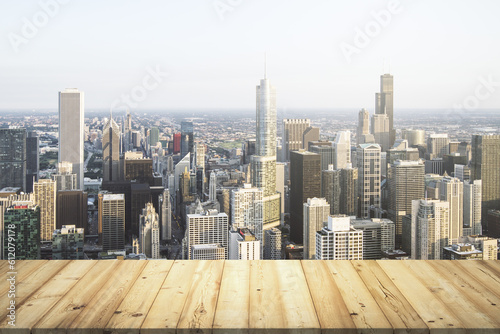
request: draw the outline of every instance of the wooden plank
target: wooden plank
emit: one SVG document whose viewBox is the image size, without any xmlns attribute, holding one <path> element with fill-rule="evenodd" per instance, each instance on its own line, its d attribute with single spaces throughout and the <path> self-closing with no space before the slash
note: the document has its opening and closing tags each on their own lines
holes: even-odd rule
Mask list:
<svg viewBox="0 0 500 334">
<path fill-rule="evenodd" d="M 366 260 L 364 261 L 352 261 L 352 264 L 379 306 L 394 329 L 394 333 L 430 333 L 427 326 L 396 286 L 375 261 Z"/>
<path fill-rule="evenodd" d="M 467 329 L 493 329 L 497 327 L 497 324 L 472 303 L 462 292 L 449 282 L 448 278 L 444 277 L 429 264 L 431 261 L 402 261 L 402 263 L 414 273 L 414 277 L 420 280 L 422 284 L 428 288 L 433 294 L 437 298 L 447 305 L 448 309 L 453 312 Z"/>
<path fill-rule="evenodd" d="M 75 286 L 55 304 L 49 312 L 47 312 L 41 320 L 33 326 L 32 334 L 51 333 L 66 333 L 66 330 L 73 321 L 92 300 L 95 295 L 103 286 L 109 278 L 117 274 L 117 267 L 125 262 L 122 260 L 104 260 L 97 262 L 83 278 L 79 280 Z"/>
<path fill-rule="evenodd" d="M 453 261 L 429 261 L 428 263 L 442 276 L 449 282 L 453 284 L 463 294 L 479 308 L 481 312 L 487 314 L 498 325 L 500 325 L 500 298 L 489 291 L 489 289 L 467 272 L 460 267 L 456 266 Z"/>
<path fill-rule="evenodd" d="M 47 263 L 49 260 L 19 260 L 21 261 L 16 261 L 15 268 L 16 283 L 22 282 L 28 277 L 36 270 Z M 5 296 L 9 289 L 10 284 L 5 278 L 0 281 L 0 296 Z M 6 272 L 4 272 L 5 276 L 3 277 L 11 276 Z M 10 268 L 9 271 L 10 273 Z"/>
<path fill-rule="evenodd" d="M 190 291 L 177 326 L 177 333 L 211 333 L 213 324 L 219 291 L 225 261 L 215 261 L 199 261 L 198 266 L 195 272 L 192 284 Z"/>
<path fill-rule="evenodd" d="M 393 334 L 393 328 L 391 324 L 387 319 L 375 300 L 364 283 L 355 270 L 350 261 L 325 261 L 328 268 L 339 289 L 353 321 L 359 331 L 364 332 L 389 334 Z"/>
<path fill-rule="evenodd" d="M 357 333 L 356 325 L 354 324 L 349 311 L 342 297 L 341 293 L 326 264 L 325 261 L 309 260 L 305 260 L 301 262 L 308 286 L 323 333 Z"/>
<path fill-rule="evenodd" d="M 431 333 L 448 333 L 452 334 L 461 333 L 466 333 L 465 327 L 459 319 L 453 312 L 448 309 L 447 305 L 417 279 L 415 277 L 415 273 L 401 263 L 407 261 L 382 260 L 376 261 L 393 282 L 426 324 L 429 328 Z"/>
<path fill-rule="evenodd" d="M 484 261 L 466 260 L 464 261 L 459 261 L 452 263 L 457 267 L 462 269 L 467 272 L 472 276 L 478 281 L 482 283 L 490 292 L 500 298 L 500 276 L 496 274 L 496 272 L 485 266 L 480 262 Z"/>
<path fill-rule="evenodd" d="M 91 301 L 86 306 L 75 319 L 68 328 L 67 333 L 102 333 L 103 329 L 106 325 L 133 285 L 146 265 L 148 261 L 122 261 L 113 274 L 109 276 L 106 282 L 93 297 Z"/>
<path fill-rule="evenodd" d="M 320 333 L 320 325 L 309 290 L 300 261 L 290 261 L 278 260 L 276 261 L 251 261 L 250 276 L 250 333 L 272 332 L 277 333 Z"/>
<path fill-rule="evenodd" d="M 194 274 L 198 266 L 200 261 L 192 260 L 188 261 L 175 261 L 170 270 L 160 290 L 141 327 L 141 334 L 154 333 L 168 333 L 175 334 L 178 323 L 193 281 Z"/>
<path fill-rule="evenodd" d="M 174 261 L 158 260 L 150 260 L 120 305 L 116 310 L 107 324 L 105 331 L 119 333 L 139 333 L 140 328 L 154 301 Z"/>
<path fill-rule="evenodd" d="M 62 269 L 52 278 L 30 296 L 16 311 L 16 333 L 21 334 L 29 334 L 33 326 L 77 283 L 98 261 L 72 261 Z M 4 333 L 3 328 L 9 328 L 7 323 L 8 319 L 2 319 L 0 326 L 0 333 Z"/>
<path fill-rule="evenodd" d="M 1 260 L 0 263 L 0 273 L 5 273 L 10 270 L 8 260 Z"/>
<path fill-rule="evenodd" d="M 68 264 L 71 261 L 59 260 L 53 260 L 55 261 L 46 262 L 41 266 L 32 271 L 30 275 L 23 280 L 16 280 L 15 291 L 15 301 L 18 308 L 28 297 L 42 286 Z M 8 308 L 10 300 L 7 298 L 0 298 L 0 319 L 4 319 L 9 312 Z"/>
<path fill-rule="evenodd" d="M 223 274 L 217 304 L 213 325 L 213 332 L 218 334 L 239 333 L 248 333 L 249 319 L 249 305 L 250 299 L 249 295 L 250 279 L 250 261 L 225 261 Z"/>
</svg>

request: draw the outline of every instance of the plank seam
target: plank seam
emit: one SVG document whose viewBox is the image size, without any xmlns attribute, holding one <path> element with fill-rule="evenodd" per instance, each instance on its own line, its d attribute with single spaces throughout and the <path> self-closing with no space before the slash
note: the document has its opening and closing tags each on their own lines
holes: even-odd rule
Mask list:
<svg viewBox="0 0 500 334">
<path fill-rule="evenodd" d="M 213 316 L 211 329 L 213 332 L 215 318 L 216 318 L 217 309 L 218 301 L 219 299 L 222 282 L 224 276 L 225 266 L 227 260 L 222 260 L 224 261 L 220 278 L 220 282 L 216 300 L 215 303 L 215 308 Z"/>
</svg>

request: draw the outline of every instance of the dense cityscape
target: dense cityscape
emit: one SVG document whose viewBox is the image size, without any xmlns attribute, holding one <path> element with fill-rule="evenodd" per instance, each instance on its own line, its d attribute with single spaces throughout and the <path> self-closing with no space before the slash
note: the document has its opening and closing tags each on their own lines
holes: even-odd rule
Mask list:
<svg viewBox="0 0 500 334">
<path fill-rule="evenodd" d="M 382 74 L 373 110 L 301 111 L 277 110 L 275 89 L 266 77 L 260 81 L 256 93 L 256 111 L 218 112 L 172 112 L 150 111 L 139 114 L 132 110 L 86 111 L 84 93 L 75 88 L 59 91 L 59 112 L 47 110 L 36 114 L 4 111 L 0 119 L 0 140 L 2 144 L 0 194 L 3 258 L 8 259 L 15 247 L 16 259 L 259 259 L 497 259 L 500 230 L 500 134 L 498 113 L 486 110 L 460 114 L 456 111 L 421 110 L 394 112 L 394 77 L 390 74 Z"/>
</svg>

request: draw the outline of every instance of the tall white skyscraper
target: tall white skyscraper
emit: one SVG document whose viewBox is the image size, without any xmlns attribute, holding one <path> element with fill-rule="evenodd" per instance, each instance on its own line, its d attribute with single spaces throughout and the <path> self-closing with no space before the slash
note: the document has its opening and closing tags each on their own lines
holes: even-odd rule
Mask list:
<svg viewBox="0 0 500 334">
<path fill-rule="evenodd" d="M 381 147 L 382 151 L 387 151 L 390 147 L 390 134 L 389 119 L 388 115 L 384 114 L 373 114 L 372 117 L 372 121 L 371 130 L 374 137 L 376 143 L 378 143 Z"/>
<path fill-rule="evenodd" d="M 260 260 L 261 258 L 260 249 L 261 251 L 261 240 L 257 240 L 254 234 L 248 229 L 244 228 L 245 229 L 241 229 L 233 230 L 229 231 L 229 253 L 228 260 Z"/>
<path fill-rule="evenodd" d="M 351 143 L 350 139 L 351 135 L 350 131 L 338 131 L 337 135 L 333 144 L 335 150 L 335 154 L 336 158 L 334 160 L 336 169 L 345 169 L 351 162 Z"/>
<path fill-rule="evenodd" d="M 328 216 L 328 227 L 325 227 L 316 233 L 316 259 L 323 260 L 363 260 L 363 230 L 357 230 L 350 225 L 350 216 Z"/>
<path fill-rule="evenodd" d="M 304 202 L 304 210 L 303 219 L 304 225 L 303 229 L 304 255 L 304 259 L 315 259 L 316 247 L 316 232 L 321 231 L 327 224 L 330 213 L 330 206 L 325 198 L 309 198 L 305 204 Z"/>
<path fill-rule="evenodd" d="M 463 192 L 463 209 L 464 217 L 463 221 L 464 225 L 464 229 L 463 236 L 472 235 L 482 235 L 482 229 L 481 220 L 482 216 L 481 212 L 482 208 L 482 180 L 475 180 L 471 182 L 465 180 L 463 187 L 464 187 Z"/>
<path fill-rule="evenodd" d="M 447 176 L 444 176 L 440 184 L 440 200 L 449 202 L 449 239 L 450 244 L 454 244 L 458 243 L 458 239 L 463 235 L 463 183 L 459 179 Z"/>
<path fill-rule="evenodd" d="M 139 252 L 145 254 L 147 258 L 156 259 L 160 259 L 160 244 L 159 219 L 158 215 L 155 210 L 152 203 L 147 203 L 145 208 L 143 209 L 139 219 L 140 220 L 139 229 Z"/>
<path fill-rule="evenodd" d="M 389 121 L 389 127 L 390 137 L 389 148 L 393 145 L 395 141 L 395 133 L 393 121 L 394 108 L 393 101 L 393 76 L 389 74 L 385 74 L 380 76 L 380 93 L 376 93 L 375 114 L 387 114 Z"/>
<path fill-rule="evenodd" d="M 359 145 L 365 143 L 364 138 L 364 136 L 370 134 L 369 114 L 368 110 L 364 109 L 361 109 L 358 114 L 358 123 L 356 143 Z"/>
<path fill-rule="evenodd" d="M 449 203 L 445 201 L 433 200 L 420 200 L 412 200 L 411 231 L 411 258 L 422 260 L 438 260 L 443 258 L 443 247 L 447 246 L 451 244 L 449 238 Z"/>
<path fill-rule="evenodd" d="M 449 139 L 448 134 L 431 134 L 428 139 L 427 144 L 427 158 L 430 160 L 437 158 L 442 158 L 444 155 L 449 153 L 449 148 L 448 148 L 450 140 Z"/>
<path fill-rule="evenodd" d="M 188 259 L 196 259 L 193 255 L 193 246 L 212 245 L 217 245 L 217 248 L 224 248 L 224 258 L 227 259 L 228 253 L 228 216 L 224 213 L 220 213 L 216 210 L 209 210 L 201 214 L 187 214 L 187 219 L 186 238 L 185 242 L 187 247 L 188 255 Z"/>
<path fill-rule="evenodd" d="M 47 179 L 40 179 L 39 181 L 34 183 L 33 190 L 33 202 L 40 207 L 40 240 L 43 242 L 48 242 L 52 241 L 52 236 L 56 226 L 56 199 L 57 187 L 55 181 Z"/>
<path fill-rule="evenodd" d="M 59 92 L 59 149 L 58 162 L 67 161 L 73 163 L 73 171 L 77 176 L 77 188 L 83 190 L 84 168 L 84 93 L 74 88 Z"/>
<path fill-rule="evenodd" d="M 172 237 L 171 214 L 171 208 L 170 193 L 169 189 L 165 189 L 161 197 L 159 198 L 161 211 L 161 240 L 170 240 Z"/>
<path fill-rule="evenodd" d="M 209 201 L 213 201 L 212 202 L 216 201 L 216 194 L 217 180 L 217 176 L 215 172 L 213 170 L 210 175 L 209 186 Z"/>
<path fill-rule="evenodd" d="M 359 196 L 360 200 L 359 207 L 360 212 L 359 215 L 362 218 L 370 218 L 370 207 L 380 207 L 381 190 L 380 186 L 381 178 L 381 147 L 377 144 L 359 144 L 357 150 L 357 159 L 359 175 L 359 180 L 358 184 L 359 188 Z"/>
</svg>

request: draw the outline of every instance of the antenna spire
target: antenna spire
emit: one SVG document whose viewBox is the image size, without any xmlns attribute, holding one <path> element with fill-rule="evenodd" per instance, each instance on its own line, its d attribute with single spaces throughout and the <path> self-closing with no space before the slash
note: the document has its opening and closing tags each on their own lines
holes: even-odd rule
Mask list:
<svg viewBox="0 0 500 334">
<path fill-rule="evenodd" d="M 265 55 L 264 70 L 264 79 L 267 79 L 267 54 L 265 51 Z"/>
</svg>

